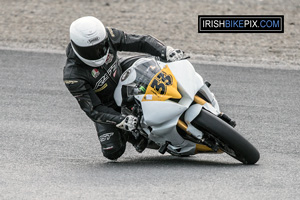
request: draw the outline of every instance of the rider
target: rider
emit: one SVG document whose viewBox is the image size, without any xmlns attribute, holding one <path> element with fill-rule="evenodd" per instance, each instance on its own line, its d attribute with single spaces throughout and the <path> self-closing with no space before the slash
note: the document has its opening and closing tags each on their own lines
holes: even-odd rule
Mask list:
<svg viewBox="0 0 300 200">
<path fill-rule="evenodd" d="M 129 134 L 123 134 L 127 131 L 131 131 L 135 129 L 137 124 L 137 118 L 131 115 L 125 116 L 121 115 L 120 109 L 114 101 L 113 94 L 121 75 L 138 57 L 129 58 L 122 61 L 117 57 L 117 51 L 126 51 L 146 53 L 159 57 L 163 60 L 170 61 L 175 61 L 183 58 L 183 51 L 165 45 L 155 38 L 148 35 L 144 36 L 124 33 L 123 31 L 114 28 L 104 27 L 101 21 L 94 17 L 90 16 L 86 16 L 78 19 L 73 22 L 70 27 L 70 37 L 71 41 L 68 45 L 66 50 L 67 60 L 64 69 L 63 78 L 66 86 L 70 92 L 77 100 L 81 108 L 95 124 L 103 155 L 107 158 L 113 160 L 117 159 L 124 153 L 126 146 L 126 141 L 131 142 L 136 148 L 138 141 Z M 143 147 L 137 151 L 141 151 L 146 147 Z"/>
</svg>

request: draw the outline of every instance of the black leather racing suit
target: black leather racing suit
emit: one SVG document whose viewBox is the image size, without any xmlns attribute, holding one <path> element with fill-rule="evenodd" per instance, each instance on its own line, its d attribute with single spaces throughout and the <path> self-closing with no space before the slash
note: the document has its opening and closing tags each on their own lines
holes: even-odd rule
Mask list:
<svg viewBox="0 0 300 200">
<path fill-rule="evenodd" d="M 125 150 L 126 140 L 115 126 L 116 124 L 121 122 L 124 118 L 120 113 L 120 111 L 113 98 L 113 94 L 125 66 L 120 61 L 117 55 L 117 51 L 126 51 L 146 53 L 150 54 L 154 56 L 158 56 L 162 59 L 166 60 L 166 46 L 156 39 L 148 35 L 146 36 L 127 34 L 119 30 L 111 28 L 106 28 L 109 42 L 109 54 L 105 64 L 97 68 L 88 66 L 79 59 L 75 54 L 70 44 L 68 46 L 66 50 L 67 59 L 63 74 L 63 78 L 66 86 L 71 93 L 77 100 L 82 110 L 86 113 L 89 118 L 95 122 L 96 127 L 104 156 L 110 159 L 116 159 L 122 155 Z"/>
</svg>

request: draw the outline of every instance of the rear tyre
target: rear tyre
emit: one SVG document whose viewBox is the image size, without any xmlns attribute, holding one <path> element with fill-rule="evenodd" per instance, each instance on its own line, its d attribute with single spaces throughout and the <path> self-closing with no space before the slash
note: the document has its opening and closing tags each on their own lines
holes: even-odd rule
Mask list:
<svg viewBox="0 0 300 200">
<path fill-rule="evenodd" d="M 243 137 L 234 129 L 228 124 L 219 118 L 208 111 L 204 109 L 202 109 L 199 115 L 192 121 L 192 125 L 207 134 L 212 135 L 216 140 L 218 142 L 219 148 L 231 156 L 238 160 L 244 164 L 254 164 L 260 159 L 260 155 L 256 148 Z"/>
</svg>

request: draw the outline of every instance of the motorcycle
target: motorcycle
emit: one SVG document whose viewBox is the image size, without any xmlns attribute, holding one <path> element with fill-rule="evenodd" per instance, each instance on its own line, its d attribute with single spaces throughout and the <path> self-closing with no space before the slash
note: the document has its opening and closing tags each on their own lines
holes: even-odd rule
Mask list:
<svg viewBox="0 0 300 200">
<path fill-rule="evenodd" d="M 259 159 L 260 155 L 256 148 L 234 129 L 236 122 L 220 111 L 219 105 L 214 95 L 209 89 L 210 83 L 204 82 L 202 77 L 196 72 L 192 64 L 186 59 L 167 63 L 152 57 L 139 58 L 130 68 L 123 73 L 115 90 L 114 94 L 114 98 L 118 106 L 120 106 L 123 114 L 130 114 L 138 117 L 139 121 L 137 129 L 131 133 L 136 137 L 141 136 L 147 140 L 148 146 L 157 146 L 158 151 L 163 154 L 167 152 L 172 155 L 177 156 L 188 156 L 200 153 L 226 153 L 244 164 L 255 164 Z"/>
</svg>

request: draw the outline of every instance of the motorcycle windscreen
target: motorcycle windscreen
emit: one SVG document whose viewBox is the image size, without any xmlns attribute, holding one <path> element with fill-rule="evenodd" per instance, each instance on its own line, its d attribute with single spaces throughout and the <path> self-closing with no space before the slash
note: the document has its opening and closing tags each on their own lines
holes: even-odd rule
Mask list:
<svg viewBox="0 0 300 200">
<path fill-rule="evenodd" d="M 148 85 L 143 98 L 142 101 L 164 101 L 170 99 L 181 99 L 181 96 L 182 97 L 177 88 L 177 81 L 175 77 L 168 66 L 167 64 L 163 69 L 158 72 L 152 79 Z"/>
</svg>

